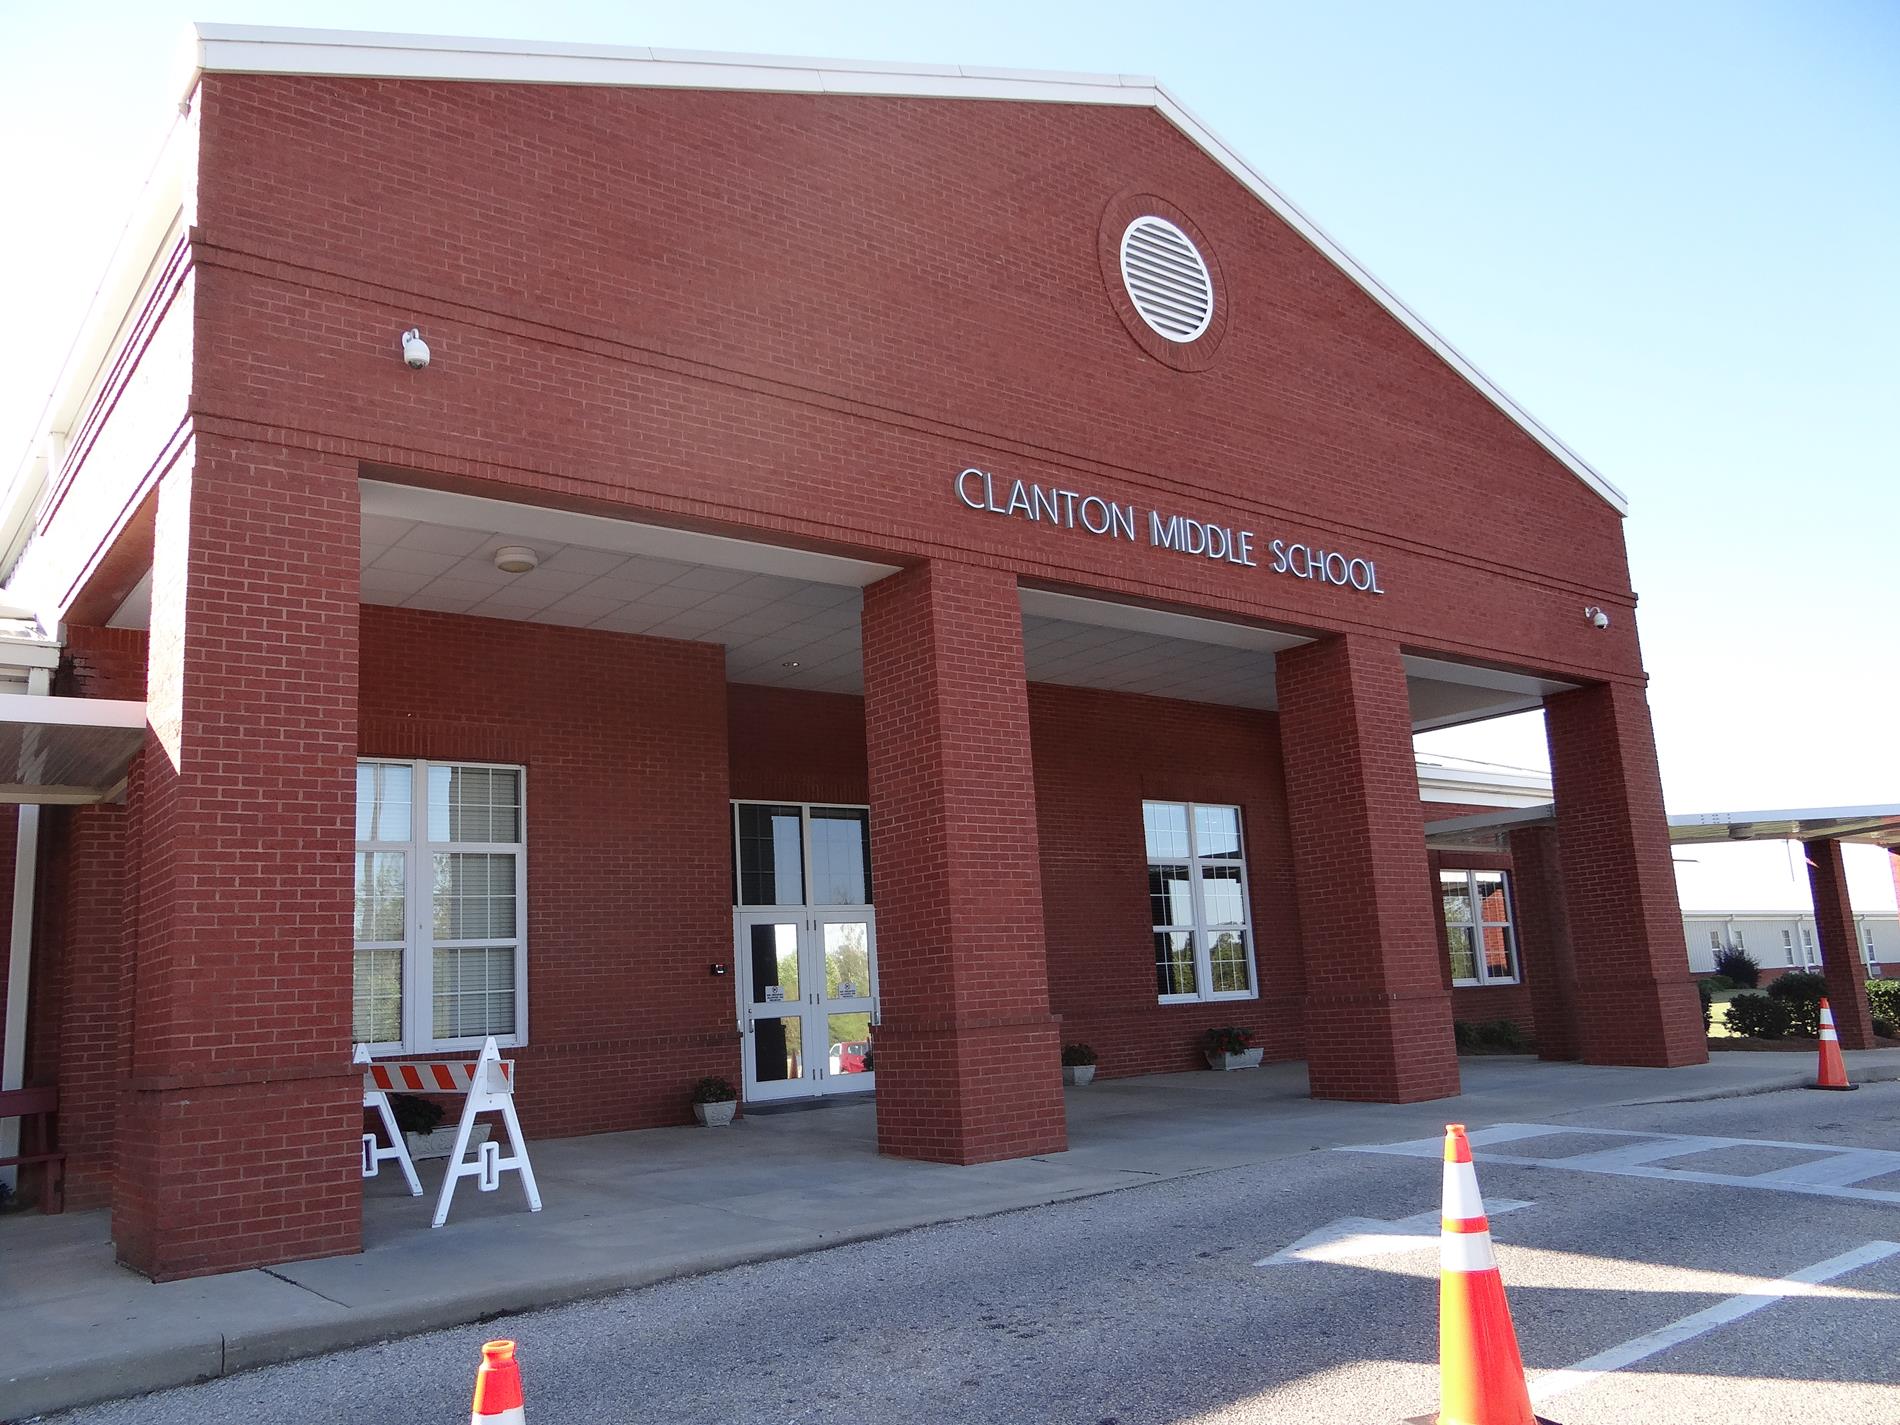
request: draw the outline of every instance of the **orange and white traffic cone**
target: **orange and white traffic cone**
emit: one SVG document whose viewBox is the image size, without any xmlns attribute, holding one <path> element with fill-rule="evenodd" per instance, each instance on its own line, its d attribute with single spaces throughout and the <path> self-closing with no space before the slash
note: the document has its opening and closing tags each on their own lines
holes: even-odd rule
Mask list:
<svg viewBox="0 0 1900 1425">
<path fill-rule="evenodd" d="M 471 1425 L 524 1425 L 523 1394 L 519 1370 L 515 1360 L 516 1343 L 512 1340 L 497 1340 L 484 1343 L 482 1364 L 478 1368 L 474 1389 Z"/>
<path fill-rule="evenodd" d="M 1465 1126 L 1447 1125 L 1444 1153 L 1441 1236 L 1440 1343 L 1441 1403 L 1437 1416 L 1417 1417 L 1418 1425 L 1551 1425 L 1532 1412 L 1520 1353 L 1493 1249 Z"/>
<path fill-rule="evenodd" d="M 1827 998 L 1822 998 L 1819 1007 L 1819 1056 L 1817 1081 L 1807 1087 L 1816 1089 L 1851 1091 L 1859 1087 L 1848 1081 L 1837 1032 Z"/>
</svg>

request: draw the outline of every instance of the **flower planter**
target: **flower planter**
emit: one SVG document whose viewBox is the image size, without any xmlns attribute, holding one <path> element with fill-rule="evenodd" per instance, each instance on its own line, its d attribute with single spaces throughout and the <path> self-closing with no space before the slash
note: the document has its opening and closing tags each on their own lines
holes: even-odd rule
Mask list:
<svg viewBox="0 0 1900 1425">
<path fill-rule="evenodd" d="M 733 1121 L 737 1101 L 727 1100 L 722 1102 L 695 1103 L 693 1107 L 695 1116 L 701 1126 L 727 1126 Z"/>
<path fill-rule="evenodd" d="M 1204 1051 L 1210 1069 L 1223 1070 L 1251 1069 L 1260 1067 L 1265 1049 L 1256 1046 L 1238 1054 L 1229 1054 Z"/>
<path fill-rule="evenodd" d="M 455 1124 L 438 1128 L 427 1134 L 405 1133 L 405 1142 L 412 1160 L 448 1157 L 453 1149 L 458 1129 Z M 477 1148 L 489 1138 L 491 1124 L 479 1123 L 472 1126 L 469 1139 L 470 1149 Z"/>
<path fill-rule="evenodd" d="M 1076 1065 L 1074 1066 L 1063 1066 L 1063 1077 L 1065 1085 L 1080 1086 L 1089 1084 L 1095 1076 L 1096 1065 Z"/>
</svg>

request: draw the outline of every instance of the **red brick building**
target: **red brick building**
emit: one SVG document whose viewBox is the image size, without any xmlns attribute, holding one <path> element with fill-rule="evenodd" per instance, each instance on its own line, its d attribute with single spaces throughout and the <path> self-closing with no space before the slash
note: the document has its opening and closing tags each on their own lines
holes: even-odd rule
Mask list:
<svg viewBox="0 0 1900 1425">
<path fill-rule="evenodd" d="M 121 1259 L 160 1278 L 357 1249 L 360 1041 L 391 1055 L 464 1054 L 493 1032 L 516 1058 L 528 1131 L 545 1136 L 684 1122 L 695 1078 L 727 1076 L 753 1101 L 875 1089 L 882 1151 L 961 1163 L 1062 1149 L 1061 1043 L 1091 1042 L 1106 1076 L 1195 1067 L 1204 1029 L 1244 1024 L 1273 1058 L 1305 1057 L 1316 1095 L 1401 1102 L 1457 1093 L 1452 971 L 1511 970 L 1547 1055 L 1666 1066 L 1704 1057 L 1681 938 L 1616 491 L 1453 351 L 1160 88 L 1145 79 L 654 56 L 649 52 L 206 28 L 167 155 L 1 519 L 8 595 L 58 634 L 54 702 L 143 703 L 144 741 L 39 823 L 25 1076 L 59 1086 L 74 1203 L 110 1207 Z M 1426 852 L 1413 732 L 1543 704 L 1558 814 L 1521 837 L 1512 892 Z"/>
</svg>

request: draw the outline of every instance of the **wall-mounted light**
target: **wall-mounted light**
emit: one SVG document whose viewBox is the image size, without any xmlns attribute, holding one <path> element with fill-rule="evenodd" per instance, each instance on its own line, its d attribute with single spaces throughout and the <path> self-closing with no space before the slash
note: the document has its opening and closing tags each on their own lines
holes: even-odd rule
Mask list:
<svg viewBox="0 0 1900 1425">
<path fill-rule="evenodd" d="M 403 333 L 400 339 L 401 348 L 404 361 L 410 368 L 419 370 L 428 366 L 431 358 L 429 345 L 422 339 L 419 328 L 411 328 Z"/>
<path fill-rule="evenodd" d="M 1611 619 L 1608 613 L 1600 607 L 1592 605 L 1585 608 L 1584 615 L 1591 626 L 1600 631 L 1609 629 L 1611 623 Z"/>
<path fill-rule="evenodd" d="M 494 556 L 494 564 L 499 571 L 510 574 L 522 574 L 533 570 L 539 564 L 538 556 L 532 548 L 521 546 L 504 546 L 497 550 Z"/>
</svg>

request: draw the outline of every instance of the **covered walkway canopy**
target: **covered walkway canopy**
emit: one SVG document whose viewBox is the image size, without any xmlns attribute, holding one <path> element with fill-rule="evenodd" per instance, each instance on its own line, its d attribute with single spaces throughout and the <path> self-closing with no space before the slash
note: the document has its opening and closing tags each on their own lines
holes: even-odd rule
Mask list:
<svg viewBox="0 0 1900 1425">
<path fill-rule="evenodd" d="M 1669 817 L 1670 839 L 1677 843 L 1792 840 L 1806 842 L 1825 840 L 1871 844 L 1900 850 L 1900 803 L 1866 806 L 1738 812 L 1717 812 L 1688 814 Z"/>
<path fill-rule="evenodd" d="M 0 804 L 36 805 L 85 804 L 110 800 L 122 786 L 129 764 L 144 740 L 146 717 L 144 702 L 40 696 L 24 693 L 0 693 Z"/>
<path fill-rule="evenodd" d="M 1736 812 L 1692 813 L 1668 817 L 1670 841 L 1677 844 L 1734 841 L 1832 841 L 1871 844 L 1900 852 L 1900 803 L 1864 806 Z M 1436 849 L 1468 849 L 1495 846 L 1512 830 L 1552 822 L 1556 813 L 1553 801 L 1532 806 L 1438 820 L 1426 824 L 1427 844 Z"/>
</svg>

